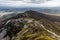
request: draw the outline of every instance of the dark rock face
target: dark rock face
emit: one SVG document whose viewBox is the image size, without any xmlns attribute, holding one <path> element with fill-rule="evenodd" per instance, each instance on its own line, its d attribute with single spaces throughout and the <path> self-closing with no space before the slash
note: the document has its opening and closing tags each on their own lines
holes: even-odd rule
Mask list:
<svg viewBox="0 0 60 40">
<path fill-rule="evenodd" d="M 25 22 L 21 19 L 14 19 L 7 21 L 7 23 L 5 25 L 6 28 L 7 26 L 7 34 L 5 34 L 11 37 L 17 35 L 15 34 L 22 30 L 23 26 L 24 28 L 24 23 L 22 22 Z"/>
<path fill-rule="evenodd" d="M 6 35 L 3 37 L 9 36 L 11 39 L 11 37 L 16 35 L 16 33 L 17 33 L 22 30 L 22 29 L 24 26 L 24 22 L 22 18 L 20 19 L 14 19 L 8 20 L 3 26 L 2 24 L 3 27 L 1 28 L 5 28 L 4 29 L 1 29 L 0 32 L 1 32 L 5 29 L 6 29 Z"/>
</svg>

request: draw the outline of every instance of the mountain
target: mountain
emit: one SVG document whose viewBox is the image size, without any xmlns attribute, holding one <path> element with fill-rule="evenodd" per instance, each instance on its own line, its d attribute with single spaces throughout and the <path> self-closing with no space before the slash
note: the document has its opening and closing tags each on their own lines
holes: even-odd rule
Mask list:
<svg viewBox="0 0 60 40">
<path fill-rule="evenodd" d="M 35 11 L 30 10 L 28 11 L 27 11 L 23 13 L 18 14 L 12 17 L 5 19 L 6 18 L 0 19 L 0 37 L 1 35 L 0 39 L 3 40 L 3 39 L 6 40 L 60 40 L 60 16 L 57 16 L 49 15 Z M 3 34 L 4 34 L 4 35 L 3 36 Z"/>
</svg>

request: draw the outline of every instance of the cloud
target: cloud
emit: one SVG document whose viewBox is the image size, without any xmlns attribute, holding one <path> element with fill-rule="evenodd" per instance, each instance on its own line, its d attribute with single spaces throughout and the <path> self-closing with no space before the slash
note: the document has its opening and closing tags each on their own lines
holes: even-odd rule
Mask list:
<svg viewBox="0 0 60 40">
<path fill-rule="evenodd" d="M 18 7 L 56 7 L 60 6 L 60 1 L 58 0 L 0 0 L 0 6 L 5 6 L 3 5 L 7 6 Z"/>
<path fill-rule="evenodd" d="M 32 3 L 42 3 L 46 1 L 47 0 L 24 0 L 25 2 Z"/>
<path fill-rule="evenodd" d="M 38 2 L 40 4 L 42 2 L 42 0 L 0 0 L 0 5 L 2 5 L 2 6 L 5 5 L 5 6 L 32 6 L 32 5 L 37 5 Z M 44 0 L 43 1 L 44 1 Z"/>
<path fill-rule="evenodd" d="M 40 5 L 43 7 L 60 7 L 60 0 L 53 0 L 51 1 L 46 2 Z"/>
</svg>

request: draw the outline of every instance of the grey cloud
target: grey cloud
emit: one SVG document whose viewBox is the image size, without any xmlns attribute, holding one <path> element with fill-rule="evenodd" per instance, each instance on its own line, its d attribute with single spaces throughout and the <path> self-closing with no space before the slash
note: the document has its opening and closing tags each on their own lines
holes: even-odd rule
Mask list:
<svg viewBox="0 0 60 40">
<path fill-rule="evenodd" d="M 51 1 L 49 0 L 1 0 L 4 1 L 21 1 L 31 3 L 42 3 L 46 1 Z"/>
<path fill-rule="evenodd" d="M 48 0 L 12 0 L 15 1 L 21 1 L 29 3 L 41 3 L 46 1 Z"/>
<path fill-rule="evenodd" d="M 43 3 L 47 1 L 51 1 L 49 0 L 28 0 L 30 1 L 26 0 L 22 0 L 29 3 Z"/>
<path fill-rule="evenodd" d="M 23 1 L 21 0 L 12 0 L 15 1 Z"/>
</svg>

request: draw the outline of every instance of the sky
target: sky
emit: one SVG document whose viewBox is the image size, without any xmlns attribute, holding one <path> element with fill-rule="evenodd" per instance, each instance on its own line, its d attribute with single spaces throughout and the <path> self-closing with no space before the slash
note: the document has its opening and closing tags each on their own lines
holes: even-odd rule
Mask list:
<svg viewBox="0 0 60 40">
<path fill-rule="evenodd" d="M 60 7 L 60 0 L 0 0 L 0 6 L 5 6 L 18 7 Z"/>
</svg>

